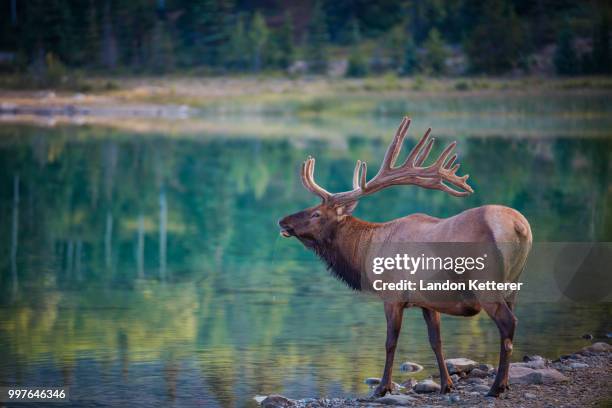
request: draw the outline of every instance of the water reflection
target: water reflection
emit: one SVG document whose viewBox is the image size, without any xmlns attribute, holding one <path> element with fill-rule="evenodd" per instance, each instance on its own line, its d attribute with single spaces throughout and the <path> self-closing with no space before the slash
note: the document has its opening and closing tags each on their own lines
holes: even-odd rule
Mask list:
<svg viewBox="0 0 612 408">
<path fill-rule="evenodd" d="M 366 393 L 363 378 L 380 374 L 384 341 L 384 317 L 379 303 L 351 293 L 330 277 L 318 261 L 293 240 L 279 240 L 276 219 L 317 201 L 299 184 L 298 166 L 308 153 L 318 158 L 317 180 L 331 190 L 346 190 L 357 157 L 377 166 L 387 142 L 352 135 L 346 143 L 269 141 L 256 139 L 230 140 L 211 136 L 204 140 L 171 139 L 154 135 L 133 137 L 115 131 L 91 139 L 88 128 L 44 129 L 5 126 L 0 132 L 0 230 L 7 239 L 0 241 L 0 350 L 0 384 L 72 385 L 72 395 L 81 405 L 133 401 L 135 405 L 244 406 L 255 393 L 281 392 L 296 397 Z M 364 199 L 355 214 L 375 222 L 418 211 L 444 217 L 487 202 L 513 206 L 528 216 L 537 241 L 612 241 L 610 139 L 572 139 L 520 140 L 496 137 L 464 139 L 459 146 L 461 161 L 477 193 L 464 200 L 436 192 L 401 186 Z M 529 352 L 552 356 L 582 346 L 582 332 L 602 333 L 609 329 L 611 305 L 530 304 L 528 312 L 520 307 L 516 356 Z M 469 319 L 445 319 L 443 326 L 446 354 L 496 362 L 498 334 L 486 316 Z M 425 364 L 424 376 L 436 370 L 420 313 L 408 313 L 397 356 Z"/>
</svg>

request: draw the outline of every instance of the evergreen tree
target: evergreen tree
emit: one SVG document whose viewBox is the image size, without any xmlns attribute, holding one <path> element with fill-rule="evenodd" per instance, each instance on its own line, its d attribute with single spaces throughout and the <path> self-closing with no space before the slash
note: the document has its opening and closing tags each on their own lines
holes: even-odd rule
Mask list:
<svg viewBox="0 0 612 408">
<path fill-rule="evenodd" d="M 523 34 L 521 23 L 516 14 L 511 3 L 507 0 L 489 0 L 484 3 L 479 22 L 469 35 L 465 48 L 473 71 L 495 74 L 503 73 L 516 65 L 522 51 L 523 43 Z"/>
<path fill-rule="evenodd" d="M 222 53 L 226 48 L 229 36 L 233 26 L 231 16 L 232 16 L 233 0 L 198 0 L 200 1 L 187 3 L 186 17 L 188 20 L 186 35 L 188 42 L 193 44 L 190 53 L 195 56 L 194 64 L 203 63 L 204 65 L 217 66 L 224 61 Z"/>
<path fill-rule="evenodd" d="M 361 41 L 361 35 L 359 27 L 357 20 L 353 20 L 352 25 L 352 33 L 351 44 L 353 44 L 351 48 L 351 52 L 349 56 L 347 69 L 346 76 L 351 77 L 363 77 L 367 75 L 368 71 L 368 66 L 367 62 L 359 48 L 359 45 Z"/>
<path fill-rule="evenodd" d="M 246 34 L 245 25 L 243 16 L 239 16 L 237 20 L 235 28 L 231 31 L 227 48 L 225 54 L 225 64 L 231 69 L 240 71 L 245 70 L 249 63 L 249 40 Z"/>
<path fill-rule="evenodd" d="M 411 75 L 415 73 L 418 67 L 417 64 L 417 50 L 411 35 L 409 35 L 405 38 L 404 45 L 404 50 L 403 61 L 402 74 L 407 75 Z"/>
<path fill-rule="evenodd" d="M 261 70 L 262 67 L 263 53 L 269 37 L 269 31 L 262 15 L 260 12 L 256 12 L 253 16 L 250 27 L 249 34 L 249 40 L 251 48 L 252 62 L 252 69 L 257 72 Z"/>
<path fill-rule="evenodd" d="M 325 12 L 322 6 L 321 1 L 317 1 L 314 6 L 307 31 L 306 57 L 307 57 L 309 66 L 312 72 L 321 73 L 325 73 L 327 69 L 328 58 L 327 49 L 329 38 Z"/>
<path fill-rule="evenodd" d="M 84 52 L 85 54 L 85 64 L 90 65 L 95 64 L 97 57 L 100 53 L 99 49 L 100 45 L 100 36 L 97 18 L 97 12 L 95 0 L 90 0 L 88 10 L 86 15 L 85 48 Z"/>
<path fill-rule="evenodd" d="M 173 49 L 174 49 L 171 36 L 167 27 L 166 22 L 161 20 L 156 23 L 153 31 L 151 47 L 151 54 L 150 58 L 151 66 L 155 72 L 162 73 L 173 70 L 175 62 Z"/>
<path fill-rule="evenodd" d="M 593 45 L 593 53 L 592 58 L 594 73 L 606 74 L 612 72 L 612 62 L 610 46 L 610 33 L 609 20 L 607 14 L 604 12 L 596 29 L 594 32 Z"/>
<path fill-rule="evenodd" d="M 424 71 L 436 75 L 444 73 L 447 54 L 444 43 L 438 30 L 434 28 L 432 28 L 429 33 L 427 38 L 424 44 L 425 52 L 422 64 Z"/>
<path fill-rule="evenodd" d="M 273 65 L 283 69 L 289 68 L 293 62 L 295 57 L 294 31 L 291 13 L 285 12 L 283 24 L 274 34 L 274 50 Z"/>
<path fill-rule="evenodd" d="M 399 72 L 402 70 L 403 63 L 404 57 L 404 44 L 406 40 L 407 35 L 405 29 L 403 25 L 398 25 L 392 28 L 388 36 L 387 45 L 388 43 L 388 54 L 391 60 L 391 66 L 394 71 Z"/>
<path fill-rule="evenodd" d="M 566 23 L 559 36 L 557 43 L 557 47 L 554 56 L 554 61 L 556 72 L 561 75 L 573 75 L 577 73 L 578 69 L 578 61 L 574 47 L 574 36 L 569 24 Z"/>
</svg>

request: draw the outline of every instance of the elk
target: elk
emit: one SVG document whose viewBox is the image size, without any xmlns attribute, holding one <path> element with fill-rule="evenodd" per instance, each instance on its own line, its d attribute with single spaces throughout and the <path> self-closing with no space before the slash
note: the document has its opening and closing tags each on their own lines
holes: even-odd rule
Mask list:
<svg viewBox="0 0 612 408">
<path fill-rule="evenodd" d="M 282 237 L 295 237 L 308 249 L 312 250 L 325 262 L 332 273 L 354 290 L 362 290 L 362 277 L 365 272 L 363 259 L 370 246 L 377 242 L 436 242 L 487 243 L 499 248 L 503 276 L 507 279 L 517 280 L 523 270 L 531 246 L 532 236 L 529 223 L 519 211 L 500 205 L 487 205 L 466 210 L 454 216 L 443 219 L 421 214 L 414 214 L 383 223 L 374 223 L 361 220 L 351 215 L 360 198 L 394 185 L 411 185 L 443 191 L 453 196 L 462 197 L 474 192 L 467 183 L 468 175 L 460 176 L 456 174 L 459 167 L 456 154 L 451 155 L 457 142 L 450 143 L 432 164 L 424 165 L 434 143 L 430 127 L 400 166 L 395 164 L 411 121 L 405 116 L 388 148 L 378 172 L 372 179 L 367 180 L 367 164 L 358 160 L 354 169 L 352 190 L 333 194 L 318 185 L 314 178 L 315 159 L 309 156 L 301 167 L 301 179 L 305 188 L 322 199 L 322 203 L 282 218 L 278 223 Z M 497 397 L 508 388 L 508 375 L 513 338 L 517 320 L 513 312 L 515 301 L 514 294 L 490 299 L 468 296 L 459 301 L 445 302 L 424 297 L 416 300 L 383 301 L 387 327 L 385 348 L 386 358 L 381 381 L 372 396 L 383 396 L 392 390 L 392 370 L 395 351 L 402 324 L 403 310 L 410 307 L 420 307 L 427 326 L 429 341 L 435 355 L 439 369 L 442 393 L 450 392 L 454 387 L 445 362 L 440 331 L 440 313 L 457 316 L 473 316 L 484 310 L 497 326 L 500 336 L 500 353 L 498 370 L 488 395 Z M 502 248 L 503 243 L 520 244 Z"/>
</svg>

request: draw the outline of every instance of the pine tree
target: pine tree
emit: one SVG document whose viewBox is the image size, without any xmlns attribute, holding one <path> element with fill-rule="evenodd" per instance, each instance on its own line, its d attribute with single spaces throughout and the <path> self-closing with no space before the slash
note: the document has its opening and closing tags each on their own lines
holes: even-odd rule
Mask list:
<svg viewBox="0 0 612 408">
<path fill-rule="evenodd" d="M 295 56 L 294 31 L 291 13 L 285 12 L 283 24 L 274 34 L 274 41 L 273 41 L 275 49 L 273 60 L 273 64 L 279 68 L 286 69 L 290 67 L 294 60 Z"/>
<path fill-rule="evenodd" d="M 85 48 L 84 52 L 86 57 L 85 64 L 94 64 L 100 52 L 99 50 L 100 44 L 100 35 L 97 20 L 97 15 L 96 4 L 94 0 L 90 0 L 86 18 Z"/>
<path fill-rule="evenodd" d="M 425 53 L 423 63 L 423 67 L 426 72 L 434 74 L 443 74 L 445 70 L 445 64 L 447 53 L 444 43 L 438 30 L 434 28 L 432 28 L 429 33 L 427 38 L 424 43 Z"/>
<path fill-rule="evenodd" d="M 465 49 L 467 53 L 472 70 L 476 72 L 484 72 L 494 74 L 502 73 L 516 66 L 524 45 L 521 24 L 509 0 L 489 0 L 484 3 L 479 22 L 469 35 Z"/>
<path fill-rule="evenodd" d="M 327 70 L 328 55 L 327 51 L 327 47 L 329 40 L 328 27 L 327 29 L 326 16 L 321 1 L 317 1 L 314 6 L 307 31 L 307 37 L 306 54 L 311 71 L 318 73 L 325 73 Z"/>
<path fill-rule="evenodd" d="M 239 16 L 235 26 L 230 35 L 227 48 L 225 52 L 225 63 L 230 69 L 242 71 L 247 68 L 249 61 L 249 40 L 246 34 L 245 25 L 243 16 Z"/>
<path fill-rule="evenodd" d="M 155 72 L 162 73 L 170 71 L 174 68 L 175 62 L 174 53 L 174 49 L 171 36 L 165 21 L 160 21 L 156 22 L 153 32 L 151 44 L 151 66 Z"/>
<path fill-rule="evenodd" d="M 260 71 L 262 67 L 263 53 L 269 37 L 269 32 L 265 20 L 260 12 L 256 12 L 253 16 L 250 26 L 249 35 L 252 57 L 252 69 L 256 72 Z"/>
<path fill-rule="evenodd" d="M 404 75 L 411 75 L 415 73 L 418 67 L 417 64 L 417 50 L 411 35 L 408 35 L 404 42 L 404 49 L 402 73 Z"/>
<path fill-rule="evenodd" d="M 346 76 L 351 77 L 363 77 L 367 75 L 368 71 L 368 66 L 367 62 L 359 48 L 359 45 L 361 41 L 361 35 L 359 26 L 358 21 L 354 19 L 351 24 L 353 25 L 352 29 L 352 33 L 351 44 L 353 44 L 351 48 L 351 54 L 349 55 L 347 71 L 346 72 Z"/>
<path fill-rule="evenodd" d="M 607 14 L 604 12 L 598 25 L 594 32 L 593 45 L 593 54 L 592 58 L 593 64 L 594 73 L 606 74 L 612 72 L 612 62 L 609 37 L 610 33 L 609 20 Z"/>
<path fill-rule="evenodd" d="M 406 33 L 404 25 L 400 24 L 392 28 L 388 34 L 386 44 L 387 42 L 388 54 L 391 60 L 391 65 L 394 71 L 400 72 L 403 65 L 404 53 L 404 43 L 406 39 Z"/>
<path fill-rule="evenodd" d="M 578 69 L 578 61 L 574 47 L 574 36 L 569 24 L 566 23 L 565 27 L 561 30 L 557 44 L 557 46 L 554 57 L 554 63 L 556 71 L 559 75 L 573 75 L 577 73 Z"/>
<path fill-rule="evenodd" d="M 222 55 L 227 46 L 228 40 L 233 26 L 231 18 L 231 13 L 234 2 L 231 0 L 201 0 L 197 2 L 189 2 L 190 9 L 186 13 L 191 24 L 186 25 L 188 30 L 190 25 L 193 25 L 188 34 L 190 38 L 190 42 L 193 42 L 193 47 L 190 51 L 196 55 L 196 62 L 200 62 L 213 67 L 221 64 L 224 60 Z"/>
</svg>

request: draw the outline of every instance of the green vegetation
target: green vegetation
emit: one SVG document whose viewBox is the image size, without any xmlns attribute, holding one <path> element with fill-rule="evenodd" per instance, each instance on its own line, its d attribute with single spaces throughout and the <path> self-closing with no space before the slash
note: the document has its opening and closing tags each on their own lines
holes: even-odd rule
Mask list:
<svg viewBox="0 0 612 408">
<path fill-rule="evenodd" d="M 12 8 L 16 1 L 4 6 L 10 12 L 0 13 L 0 73 L 25 73 L 33 86 L 58 86 L 79 81 L 70 78 L 80 71 L 117 75 L 174 73 L 204 75 L 262 72 L 305 73 L 344 75 L 354 77 L 392 73 L 406 75 L 420 74 L 443 75 L 533 73 L 572 75 L 609 74 L 612 70 L 609 21 L 612 10 L 609 2 L 557 2 L 546 0 L 532 4 L 521 0 L 459 1 L 409 1 L 340 3 L 330 0 L 314 0 L 301 4 L 266 3 L 247 4 L 231 0 L 202 1 L 172 0 L 154 2 L 146 0 L 123 2 L 112 0 L 82 3 L 65 0 L 32 0 Z M 336 70 L 339 61 L 349 61 L 344 72 Z M 554 58 L 546 51 L 548 46 L 554 46 Z"/>
</svg>

